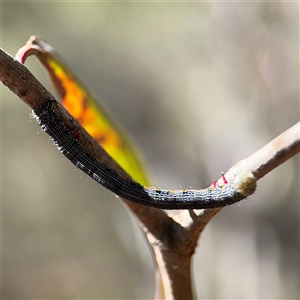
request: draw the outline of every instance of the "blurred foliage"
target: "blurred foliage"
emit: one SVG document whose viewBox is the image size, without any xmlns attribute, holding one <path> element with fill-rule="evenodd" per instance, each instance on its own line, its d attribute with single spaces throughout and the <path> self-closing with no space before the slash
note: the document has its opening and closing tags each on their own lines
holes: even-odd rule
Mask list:
<svg viewBox="0 0 300 300">
<path fill-rule="evenodd" d="M 65 57 L 72 68 L 105 102 L 131 135 L 143 153 L 155 178 L 156 185 L 170 188 L 187 187 L 204 187 L 234 163 L 252 153 L 299 120 L 299 24 L 298 3 L 261 2 L 175 3 L 25 2 L 2 2 L 2 48 L 14 55 L 32 34 L 43 37 Z M 2 87 L 2 182 L 3 232 L 2 245 L 2 294 L 4 298 L 93 298 L 148 299 L 153 297 L 154 277 L 152 262 L 148 249 L 131 217 L 115 197 L 72 168 L 59 154 L 45 134 L 34 135 L 41 130 L 33 121 L 28 122 L 28 108 L 6 89 Z M 211 222 L 202 237 L 201 246 L 194 259 L 195 284 L 199 298 L 252 298 L 293 299 L 299 295 L 299 156 L 278 168 L 259 182 L 258 190 L 254 196 L 238 205 L 225 209 Z M 27 66 L 50 90 L 44 71 L 33 59 L 29 59 Z"/>
</svg>

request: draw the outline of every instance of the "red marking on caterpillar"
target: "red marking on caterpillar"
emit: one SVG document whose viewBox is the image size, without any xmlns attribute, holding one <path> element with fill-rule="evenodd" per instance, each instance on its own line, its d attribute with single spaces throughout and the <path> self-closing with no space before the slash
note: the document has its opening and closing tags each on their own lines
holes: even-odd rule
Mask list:
<svg viewBox="0 0 300 300">
<path fill-rule="evenodd" d="M 77 128 L 73 130 L 72 133 L 74 137 L 78 140 L 80 139 L 80 133 L 78 128 Z"/>
<path fill-rule="evenodd" d="M 223 171 L 221 175 L 224 183 L 224 184 L 228 184 L 228 182 L 225 177 Z"/>
<path fill-rule="evenodd" d="M 220 207 L 228 205 L 239 201 L 254 193 L 256 186 L 256 180 L 251 173 L 243 174 L 235 177 L 233 181 L 228 182 L 222 174 L 224 184 L 218 186 L 217 182 L 213 182 L 211 186 L 205 189 L 193 190 L 194 189 L 182 190 L 174 190 L 160 189 L 153 187 L 145 187 L 134 181 L 121 177 L 118 173 L 96 159 L 93 155 L 83 148 L 73 132 L 66 128 L 66 127 L 55 112 L 55 107 L 58 103 L 54 100 L 50 100 L 39 106 L 34 112 L 37 121 L 45 132 L 50 135 L 56 145 L 62 154 L 66 157 L 77 167 L 103 186 L 123 198 L 133 202 L 152 207 L 164 209 L 203 209 Z"/>
</svg>

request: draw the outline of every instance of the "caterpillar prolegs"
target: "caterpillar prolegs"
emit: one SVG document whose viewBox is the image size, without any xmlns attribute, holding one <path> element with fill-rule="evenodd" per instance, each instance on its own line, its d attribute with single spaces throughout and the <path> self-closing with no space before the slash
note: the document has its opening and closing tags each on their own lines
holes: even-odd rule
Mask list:
<svg viewBox="0 0 300 300">
<path fill-rule="evenodd" d="M 41 127 L 52 139 L 62 154 L 66 157 L 77 167 L 89 176 L 106 188 L 121 197 L 130 201 L 152 207 L 164 209 L 202 209 L 222 207 L 239 201 L 254 193 L 256 186 L 256 178 L 250 173 L 239 175 L 231 182 L 225 182 L 221 185 L 214 184 L 206 189 L 194 190 L 195 189 L 179 190 L 174 190 L 158 189 L 154 187 L 145 187 L 134 181 L 122 177 L 118 173 L 99 161 L 90 153 L 81 146 L 80 142 L 74 135 L 63 123 L 55 112 L 55 107 L 58 103 L 54 100 L 49 100 L 34 110 L 34 116 Z"/>
</svg>

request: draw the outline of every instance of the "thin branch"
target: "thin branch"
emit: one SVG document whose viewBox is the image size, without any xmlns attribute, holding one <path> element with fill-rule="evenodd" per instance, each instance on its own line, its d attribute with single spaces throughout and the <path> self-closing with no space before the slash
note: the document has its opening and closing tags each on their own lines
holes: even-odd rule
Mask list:
<svg viewBox="0 0 300 300">
<path fill-rule="evenodd" d="M 237 174 L 245 172 L 254 174 L 255 178 L 258 180 L 260 179 L 277 167 L 300 152 L 300 136 L 299 132 L 300 126 L 300 122 L 299 122 L 274 139 L 266 145 L 247 158 L 237 163 L 228 170 L 226 176 L 229 180 Z M 221 208 L 217 208 L 219 209 L 194 211 L 193 212 L 183 211 L 174 217 L 175 221 L 177 221 L 189 230 L 185 240 L 187 244 L 191 243 L 194 239 L 200 235 L 208 223 L 215 214 L 221 210 Z"/>
<path fill-rule="evenodd" d="M 171 218 L 165 212 L 161 210 L 140 205 L 121 199 L 136 217 L 139 224 L 143 230 L 151 247 L 160 276 L 157 286 L 156 296 L 164 297 L 170 299 L 192 299 L 193 295 L 191 285 L 191 258 L 196 248 L 198 239 L 201 233 L 210 220 L 222 209 L 220 208 L 192 211 L 183 210 Z M 229 181 L 238 174 L 245 173 L 252 173 L 258 180 L 291 157 L 300 152 L 299 123 L 298 123 L 252 155 L 236 164 L 226 173 L 226 177 Z M 33 109 L 49 100 L 54 98 L 32 74 L 27 68 L 4 51 L 0 49 L 0 79 L 8 88 Z M 124 171 L 60 104 L 56 112 L 67 128 L 71 131 L 75 129 L 79 131 L 82 147 L 88 151 L 100 161 L 105 164 L 125 178 L 130 178 Z"/>
</svg>

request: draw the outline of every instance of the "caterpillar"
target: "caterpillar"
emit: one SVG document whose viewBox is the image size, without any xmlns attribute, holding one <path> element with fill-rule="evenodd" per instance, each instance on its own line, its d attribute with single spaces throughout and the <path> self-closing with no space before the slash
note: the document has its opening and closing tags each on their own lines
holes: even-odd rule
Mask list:
<svg viewBox="0 0 300 300">
<path fill-rule="evenodd" d="M 78 139 L 63 123 L 55 111 L 56 100 L 49 100 L 43 104 L 39 106 L 33 111 L 33 115 L 42 129 L 50 136 L 61 153 L 73 163 L 77 167 L 97 182 L 115 194 L 127 200 L 147 206 L 163 209 L 202 209 L 222 207 L 239 201 L 254 193 L 256 186 L 256 180 L 252 173 L 248 173 L 237 176 L 231 183 L 224 180 L 224 184 L 220 185 L 214 183 L 208 188 L 196 190 L 192 189 L 180 190 L 174 190 L 160 189 L 153 187 L 146 187 L 132 180 L 123 177 L 103 163 L 100 163 L 92 154 L 82 147 Z"/>
</svg>

